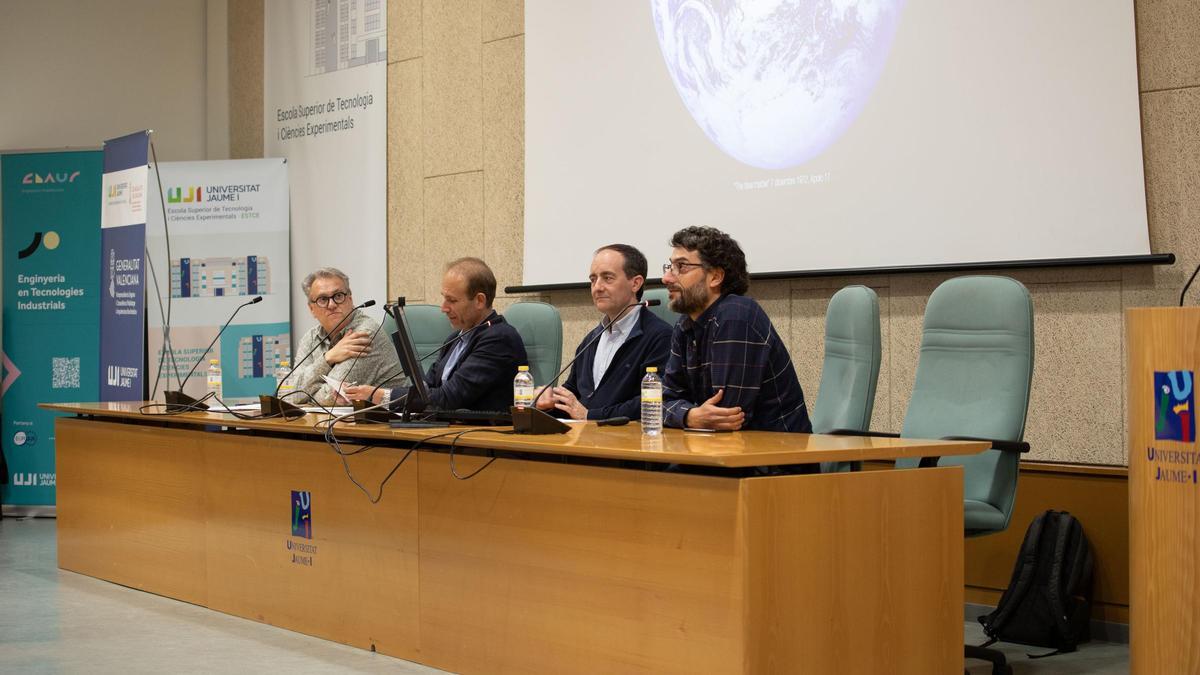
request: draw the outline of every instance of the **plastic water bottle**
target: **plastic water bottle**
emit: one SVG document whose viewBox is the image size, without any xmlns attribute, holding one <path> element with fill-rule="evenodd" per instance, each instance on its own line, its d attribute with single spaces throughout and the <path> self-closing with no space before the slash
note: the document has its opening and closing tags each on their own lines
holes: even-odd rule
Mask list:
<svg viewBox="0 0 1200 675">
<path fill-rule="evenodd" d="M 281 360 L 276 370 L 275 376 L 277 383 L 279 398 L 285 398 L 290 394 L 295 391 L 295 384 L 287 378 L 290 372 L 290 364 L 288 360 Z"/>
<path fill-rule="evenodd" d="M 223 398 L 222 391 L 222 373 L 218 359 L 211 359 L 207 374 L 207 391 L 219 399 Z"/>
<path fill-rule="evenodd" d="M 535 385 L 533 377 L 529 370 L 529 366 L 523 365 L 518 367 L 518 372 L 514 379 L 513 385 L 514 397 L 514 405 L 521 407 L 532 407 L 535 395 Z"/>
<path fill-rule="evenodd" d="M 662 407 L 663 403 L 662 382 L 658 376 L 656 367 L 647 367 L 645 375 L 641 383 L 641 419 L 642 431 L 644 435 L 656 436 L 661 434 L 662 428 Z"/>
</svg>

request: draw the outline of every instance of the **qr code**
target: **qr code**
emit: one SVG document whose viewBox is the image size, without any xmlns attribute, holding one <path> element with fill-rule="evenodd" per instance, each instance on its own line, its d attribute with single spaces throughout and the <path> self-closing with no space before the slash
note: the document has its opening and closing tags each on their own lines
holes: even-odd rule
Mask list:
<svg viewBox="0 0 1200 675">
<path fill-rule="evenodd" d="M 80 389 L 80 357 L 52 357 L 52 381 L 51 385 L 53 389 Z"/>
</svg>

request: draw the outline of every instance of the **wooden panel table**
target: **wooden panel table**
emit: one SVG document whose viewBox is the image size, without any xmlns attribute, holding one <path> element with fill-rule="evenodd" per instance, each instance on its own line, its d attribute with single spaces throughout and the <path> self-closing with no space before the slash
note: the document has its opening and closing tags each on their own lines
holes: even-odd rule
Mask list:
<svg viewBox="0 0 1200 675">
<path fill-rule="evenodd" d="M 693 434 L 667 429 L 660 439 L 642 439 L 638 425 L 602 428 L 583 423 L 558 436 L 515 436 L 503 429 L 472 430 L 456 438 L 445 430 L 392 430 L 382 426 L 338 425 L 343 453 L 371 444 L 377 446 L 343 459 L 324 442 L 317 415 L 294 421 L 242 420 L 210 412 L 148 418 L 133 404 L 47 404 L 50 409 L 77 414 L 57 421 L 59 567 L 248 618 L 458 672 L 954 673 L 962 671 L 962 475 L 959 467 L 799 476 L 758 471 L 754 467 L 980 452 L 988 444 L 765 433 Z M 294 492 L 310 494 L 309 531 L 293 535 Z M 368 500 L 401 459 L 377 504 Z"/>
</svg>

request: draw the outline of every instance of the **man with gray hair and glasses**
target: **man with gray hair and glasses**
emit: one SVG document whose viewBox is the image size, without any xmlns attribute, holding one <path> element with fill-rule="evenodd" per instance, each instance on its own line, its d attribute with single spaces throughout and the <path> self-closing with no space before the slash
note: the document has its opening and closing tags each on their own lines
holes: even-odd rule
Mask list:
<svg viewBox="0 0 1200 675">
<path fill-rule="evenodd" d="M 336 393 L 340 387 L 330 385 L 326 378 L 345 386 L 356 384 L 390 387 L 407 386 L 389 336 L 381 329 L 379 323 L 355 308 L 348 276 L 336 268 L 322 267 L 307 275 L 301 284 L 309 310 L 318 323 L 301 337 L 296 353 L 301 357 L 314 349 L 312 355 L 296 369 L 291 378 L 298 391 L 307 391 L 311 399 L 297 392 L 288 401 L 299 406 L 310 402 L 329 407 L 340 401 Z"/>
</svg>

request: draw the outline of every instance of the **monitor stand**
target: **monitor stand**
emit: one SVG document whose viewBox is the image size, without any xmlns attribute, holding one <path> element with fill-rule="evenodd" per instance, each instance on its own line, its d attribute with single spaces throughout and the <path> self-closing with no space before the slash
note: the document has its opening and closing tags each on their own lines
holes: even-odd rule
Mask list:
<svg viewBox="0 0 1200 675">
<path fill-rule="evenodd" d="M 432 421 L 417 421 L 413 420 L 409 411 L 404 410 L 399 420 L 393 420 L 389 422 L 391 428 L 396 428 L 400 429 L 407 428 L 441 428 L 450 426 L 448 422 Z"/>
</svg>

